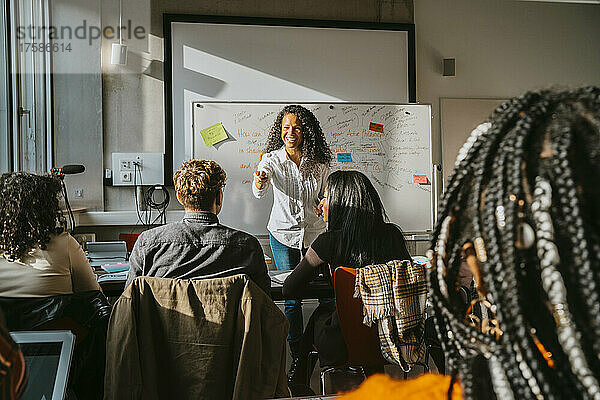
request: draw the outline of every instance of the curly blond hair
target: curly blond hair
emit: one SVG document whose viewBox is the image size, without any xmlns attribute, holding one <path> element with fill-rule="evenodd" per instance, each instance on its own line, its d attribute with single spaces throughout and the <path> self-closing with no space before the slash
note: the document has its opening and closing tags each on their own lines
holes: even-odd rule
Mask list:
<svg viewBox="0 0 600 400">
<path fill-rule="evenodd" d="M 213 204 L 215 198 L 220 189 L 225 185 L 226 179 L 226 174 L 219 164 L 211 160 L 203 160 L 193 159 L 183 163 L 173 176 L 173 180 L 178 197 L 183 204 L 185 208 L 195 210 L 210 210 Z"/>
</svg>

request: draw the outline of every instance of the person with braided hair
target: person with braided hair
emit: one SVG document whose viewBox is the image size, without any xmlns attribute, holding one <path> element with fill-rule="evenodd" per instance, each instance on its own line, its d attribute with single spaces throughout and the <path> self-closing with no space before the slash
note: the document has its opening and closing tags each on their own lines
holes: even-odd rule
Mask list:
<svg viewBox="0 0 600 400">
<path fill-rule="evenodd" d="M 3 173 L 0 177 L 0 297 L 19 298 L 38 298 L 100 289 L 92 269 L 81 247 L 73 237 L 64 230 L 65 223 L 60 207 L 59 199 L 62 189 L 60 181 L 54 177 L 38 175 L 26 172 Z"/>
<path fill-rule="evenodd" d="M 505 103 L 495 110 L 489 120 L 476 128 L 459 153 L 454 171 L 449 179 L 430 252 L 432 268 L 429 272 L 430 292 L 436 323 L 451 375 L 461 381 L 463 397 L 469 399 L 600 399 L 600 184 L 600 89 L 595 86 L 567 91 L 543 90 L 526 93 Z M 478 298 L 473 301 L 467 313 L 457 290 L 457 277 L 463 253 L 475 277 Z"/>
<path fill-rule="evenodd" d="M 436 327 L 452 378 L 428 374 L 407 382 L 393 382 L 377 376 L 372 377 L 358 389 L 339 398 L 352 400 L 373 398 L 376 387 L 388 400 L 409 398 L 486 399 L 600 399 L 600 205 L 600 87 L 587 87 L 568 91 L 544 90 L 528 92 L 499 106 L 487 121 L 478 126 L 461 149 L 449 180 L 428 254 L 431 266 L 428 272 L 429 291 Z M 473 273 L 477 296 L 467 308 L 459 291 L 460 269 L 465 262 Z"/>
</svg>

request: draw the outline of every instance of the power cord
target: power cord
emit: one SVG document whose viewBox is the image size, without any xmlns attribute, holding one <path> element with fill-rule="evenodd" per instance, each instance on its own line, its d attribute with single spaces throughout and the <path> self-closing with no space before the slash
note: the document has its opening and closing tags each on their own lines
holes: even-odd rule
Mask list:
<svg viewBox="0 0 600 400">
<path fill-rule="evenodd" d="M 74 231 L 75 227 L 75 221 L 71 207 L 69 202 L 67 190 L 66 186 L 64 182 L 64 179 L 60 179 L 61 184 L 63 192 L 63 195 L 66 207 L 68 211 L 69 218 L 70 224 L 70 228 L 69 232 L 71 233 Z"/>
<path fill-rule="evenodd" d="M 133 178 L 134 188 L 134 195 L 136 208 L 136 212 L 138 219 L 136 222 L 136 226 L 139 222 L 143 225 L 147 225 L 142 218 L 140 211 L 140 206 L 138 201 L 137 190 L 138 185 L 137 185 L 138 163 L 134 161 L 134 174 Z M 141 171 L 140 172 L 140 186 L 143 186 Z"/>
<path fill-rule="evenodd" d="M 134 193 L 136 209 L 138 220 L 135 225 L 139 223 L 145 226 L 149 227 L 155 224 L 160 220 L 160 224 L 166 224 L 166 211 L 170 202 L 170 195 L 167 188 L 163 185 L 154 185 L 149 187 L 143 196 L 143 203 L 147 210 L 143 216 L 140 209 L 140 201 L 138 198 L 138 186 L 143 192 L 143 186 L 141 170 L 138 162 L 134 162 Z M 157 200 L 154 196 L 157 191 L 163 192 L 163 196 L 162 200 Z M 155 209 L 159 214 L 152 220 L 152 213 Z M 140 184 L 138 185 L 137 181 L 138 174 L 139 172 Z"/>
<path fill-rule="evenodd" d="M 146 192 L 144 197 L 144 201 L 145 205 L 149 208 L 150 212 L 150 217 L 153 209 L 158 211 L 158 215 L 152 222 L 154 225 L 159 218 L 161 224 L 166 224 L 166 211 L 170 201 L 170 195 L 167 189 L 164 185 L 155 185 L 148 188 Z M 158 191 L 163 193 L 162 201 L 155 200 L 154 195 Z"/>
</svg>

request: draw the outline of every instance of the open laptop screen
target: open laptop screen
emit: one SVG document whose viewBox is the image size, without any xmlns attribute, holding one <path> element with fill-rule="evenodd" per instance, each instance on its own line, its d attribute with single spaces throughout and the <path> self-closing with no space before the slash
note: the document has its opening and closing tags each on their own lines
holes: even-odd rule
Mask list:
<svg viewBox="0 0 600 400">
<path fill-rule="evenodd" d="M 68 331 L 38 331 L 34 332 L 12 332 L 13 339 L 18 343 L 23 354 L 28 371 L 28 383 L 23 400 L 62 400 L 64 397 L 73 347 L 74 335 Z"/>
</svg>

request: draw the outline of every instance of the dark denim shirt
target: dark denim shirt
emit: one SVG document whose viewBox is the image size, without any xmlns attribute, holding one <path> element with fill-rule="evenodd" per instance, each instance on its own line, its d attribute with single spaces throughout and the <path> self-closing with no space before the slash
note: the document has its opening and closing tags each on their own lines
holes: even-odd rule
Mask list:
<svg viewBox="0 0 600 400">
<path fill-rule="evenodd" d="M 168 224 L 143 232 L 137 240 L 130 257 L 130 267 L 126 287 L 138 276 L 148 276 L 183 279 L 214 278 L 230 276 L 238 274 L 246 274 L 270 296 L 270 282 L 262 248 L 255 237 L 246 233 L 220 224 L 215 214 L 202 211 L 187 211 L 182 221 Z"/>
</svg>

